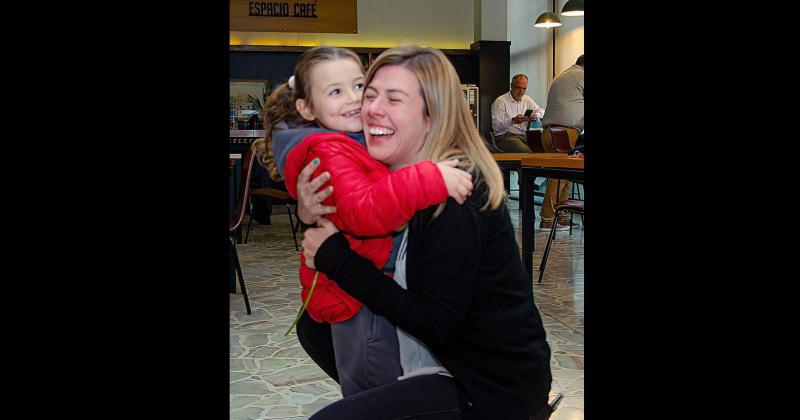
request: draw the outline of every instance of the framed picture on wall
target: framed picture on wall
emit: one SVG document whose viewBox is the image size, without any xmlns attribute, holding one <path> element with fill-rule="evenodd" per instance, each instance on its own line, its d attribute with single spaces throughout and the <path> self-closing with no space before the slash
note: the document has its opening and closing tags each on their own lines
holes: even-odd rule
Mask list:
<svg viewBox="0 0 800 420">
<path fill-rule="evenodd" d="M 267 99 L 271 92 L 270 82 L 268 80 L 248 79 L 230 79 L 230 105 L 231 129 L 263 129 L 264 115 L 263 109 Z"/>
</svg>

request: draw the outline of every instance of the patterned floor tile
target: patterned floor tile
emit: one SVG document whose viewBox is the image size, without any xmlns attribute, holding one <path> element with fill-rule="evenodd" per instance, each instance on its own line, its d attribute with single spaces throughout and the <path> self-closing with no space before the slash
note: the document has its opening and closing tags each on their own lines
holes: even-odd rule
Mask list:
<svg viewBox="0 0 800 420">
<path fill-rule="evenodd" d="M 271 226 L 254 224 L 247 244 L 237 245 L 252 309 L 252 315 L 246 315 L 241 294 L 230 294 L 230 418 L 244 420 L 267 419 L 305 419 L 321 408 L 341 398 L 339 386 L 331 379 L 305 354 L 293 331 L 284 336 L 301 306 L 297 275 L 299 260 L 290 232 L 289 221 L 284 209 L 283 213 L 277 210 L 273 213 Z M 559 232 L 553 244 L 542 285 L 532 279 L 535 301 L 540 310 L 552 351 L 551 366 L 553 377 L 551 398 L 561 392 L 564 397 L 551 420 L 583 420 L 583 310 L 584 297 L 583 284 L 583 230 L 575 227 L 573 233 Z M 534 279 L 538 276 L 538 263 L 547 238 L 547 232 L 539 230 L 536 222 L 535 241 Z M 520 244 L 518 203 L 512 200 L 509 207 Z"/>
</svg>

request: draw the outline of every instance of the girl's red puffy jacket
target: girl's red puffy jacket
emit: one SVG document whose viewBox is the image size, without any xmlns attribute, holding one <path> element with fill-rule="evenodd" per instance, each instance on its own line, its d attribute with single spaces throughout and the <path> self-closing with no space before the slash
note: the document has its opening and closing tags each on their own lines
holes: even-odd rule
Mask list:
<svg viewBox="0 0 800 420">
<path fill-rule="evenodd" d="M 308 135 L 287 153 L 283 170 L 287 190 L 293 198 L 297 198 L 296 184 L 300 171 L 316 157 L 322 161 L 311 179 L 328 170 L 332 177 L 322 188 L 333 185 L 333 194 L 324 201 L 323 205 L 336 206 L 336 213 L 327 216 L 346 236 L 353 250 L 371 261 L 379 269 L 385 265 L 392 249 L 392 234 L 418 211 L 446 200 L 448 195 L 442 175 L 435 163 L 431 161 L 425 161 L 391 172 L 387 167 L 370 156 L 365 147 L 343 133 L 323 132 Z M 359 311 L 362 304 L 341 290 L 337 284 L 320 272 L 313 295 L 306 309 L 311 317 L 318 322 L 336 323 L 349 319 Z M 314 278 L 315 271 L 307 267 L 301 252 L 300 278 L 302 287 L 302 300 L 306 299 Z"/>
</svg>

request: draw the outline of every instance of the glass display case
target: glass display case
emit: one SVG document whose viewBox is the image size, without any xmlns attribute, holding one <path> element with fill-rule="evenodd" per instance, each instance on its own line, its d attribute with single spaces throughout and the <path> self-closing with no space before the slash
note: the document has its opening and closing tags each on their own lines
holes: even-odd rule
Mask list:
<svg viewBox="0 0 800 420">
<path fill-rule="evenodd" d="M 230 79 L 230 130 L 254 130 L 263 129 L 264 119 L 264 114 L 263 109 L 266 102 L 267 98 L 271 92 L 269 80 L 241 79 Z"/>
<path fill-rule="evenodd" d="M 471 114 L 475 123 L 475 126 L 480 134 L 480 128 L 479 123 L 480 119 L 479 112 L 479 88 L 474 84 L 462 84 L 461 88 L 466 100 Z"/>
</svg>

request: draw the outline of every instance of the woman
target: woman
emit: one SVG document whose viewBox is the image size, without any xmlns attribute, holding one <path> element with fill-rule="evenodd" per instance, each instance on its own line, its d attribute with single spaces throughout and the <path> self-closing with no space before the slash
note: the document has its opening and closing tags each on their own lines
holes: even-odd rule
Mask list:
<svg viewBox="0 0 800 420">
<path fill-rule="evenodd" d="M 547 401 L 551 379 L 549 364 L 550 351 L 531 290 L 531 279 L 523 267 L 505 200 L 501 173 L 475 128 L 460 89 L 458 76 L 446 57 L 439 50 L 405 46 L 383 52 L 369 69 L 361 112 L 369 154 L 394 170 L 428 159 L 436 161 L 458 158 L 465 170 L 472 173 L 475 187 L 472 195 L 462 206 L 451 200 L 417 213 L 409 224 L 399 247 L 394 278 L 390 278 L 352 251 L 343 235 L 324 217 L 317 221 L 320 227 L 306 230 L 303 246 L 307 265 L 320 271 L 378 315 L 385 317 L 397 327 L 403 375 L 395 382 L 348 397 L 322 409 L 312 419 L 374 419 L 378 418 L 473 419 L 546 419 L 550 413 Z M 329 372 L 332 359 L 324 327 L 306 318 L 297 328 L 301 343 L 314 360 Z M 300 217 L 308 224 L 329 210 L 316 207 L 328 192 L 312 193 L 322 182 L 308 182 L 313 166 L 298 179 Z"/>
</svg>

